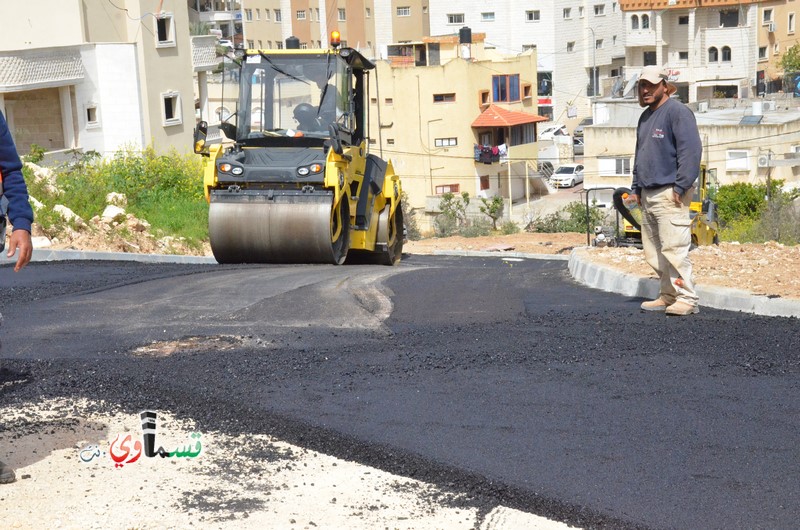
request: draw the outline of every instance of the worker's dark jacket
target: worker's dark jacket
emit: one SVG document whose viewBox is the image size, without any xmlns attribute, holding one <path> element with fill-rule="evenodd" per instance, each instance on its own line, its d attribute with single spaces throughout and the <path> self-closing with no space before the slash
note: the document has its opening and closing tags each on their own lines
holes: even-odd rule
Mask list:
<svg viewBox="0 0 800 530">
<path fill-rule="evenodd" d="M 30 232 L 33 219 L 33 212 L 29 202 L 27 188 L 21 171 L 22 165 L 9 130 L 4 116 L 0 112 L 0 184 L 3 196 L 8 200 L 8 217 L 15 230 L 22 229 Z"/>
</svg>

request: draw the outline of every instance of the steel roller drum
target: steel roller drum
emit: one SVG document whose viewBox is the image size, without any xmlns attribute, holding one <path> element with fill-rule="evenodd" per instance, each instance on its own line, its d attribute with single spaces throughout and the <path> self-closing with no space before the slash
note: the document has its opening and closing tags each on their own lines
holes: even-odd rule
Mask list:
<svg viewBox="0 0 800 530">
<path fill-rule="evenodd" d="M 331 217 L 332 195 L 323 194 L 307 195 L 277 195 L 270 197 L 263 194 L 235 194 L 229 197 L 212 195 L 209 213 L 209 234 L 212 251 L 218 263 L 340 263 L 345 259 L 341 254 L 341 249 L 337 252 L 332 241 Z"/>
</svg>

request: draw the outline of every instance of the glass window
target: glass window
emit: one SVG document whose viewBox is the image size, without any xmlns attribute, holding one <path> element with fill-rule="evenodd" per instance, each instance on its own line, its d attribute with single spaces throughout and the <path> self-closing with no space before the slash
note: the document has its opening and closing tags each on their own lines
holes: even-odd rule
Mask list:
<svg viewBox="0 0 800 530">
<path fill-rule="evenodd" d="M 399 17 L 406 17 L 411 16 L 411 10 L 410 6 L 404 6 L 402 7 L 397 7 L 396 11 L 396 15 Z"/>
<path fill-rule="evenodd" d="M 638 30 L 639 28 L 639 18 L 636 14 L 631 17 L 631 29 L 634 30 Z"/>
<path fill-rule="evenodd" d="M 719 58 L 718 48 L 714 47 L 710 47 L 708 51 L 708 62 L 718 62 Z"/>
<path fill-rule="evenodd" d="M 540 11 L 538 10 L 529 10 L 531 11 L 526 11 L 526 21 L 530 22 L 539 21 L 540 19 Z"/>
<path fill-rule="evenodd" d="M 463 13 L 459 13 L 461 14 L 447 14 L 448 24 L 463 24 L 465 19 Z"/>
<path fill-rule="evenodd" d="M 493 76 L 493 101 L 498 102 L 509 102 L 520 101 L 520 83 L 519 74 L 514 74 L 512 75 L 503 75 Z"/>
<path fill-rule="evenodd" d="M 594 8 L 594 12 L 595 16 L 600 16 L 604 15 L 604 4 L 599 4 L 601 5 L 595 5 Z"/>
</svg>

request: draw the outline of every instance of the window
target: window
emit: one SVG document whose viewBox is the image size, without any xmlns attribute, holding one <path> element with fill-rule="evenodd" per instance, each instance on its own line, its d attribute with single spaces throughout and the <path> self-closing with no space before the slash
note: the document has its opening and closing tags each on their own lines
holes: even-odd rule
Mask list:
<svg viewBox="0 0 800 530">
<path fill-rule="evenodd" d="M 726 10 L 720 11 L 720 18 L 719 27 L 738 27 L 739 23 L 739 11 L 735 9 L 731 10 Z"/>
<path fill-rule="evenodd" d="M 525 99 L 529 99 L 533 97 L 532 85 L 529 83 L 525 83 L 522 88 L 523 98 Z"/>
<path fill-rule="evenodd" d="M 763 10 L 763 14 L 762 23 L 765 25 L 773 21 L 773 9 L 771 8 L 767 8 Z"/>
<path fill-rule="evenodd" d="M 485 190 L 490 189 L 490 181 L 489 176 L 480 176 L 480 190 Z"/>
<path fill-rule="evenodd" d="M 393 145 L 395 144 L 395 140 L 392 138 L 387 138 L 387 144 L 389 145 Z"/>
<path fill-rule="evenodd" d="M 787 28 L 787 32 L 791 34 L 795 32 L 795 26 L 796 22 L 795 17 L 795 13 L 789 13 L 788 18 Z"/>
<path fill-rule="evenodd" d="M 617 12 L 617 2 L 612 2 L 612 12 L 615 13 Z"/>
<path fill-rule="evenodd" d="M 411 16 L 411 10 L 410 6 L 404 6 L 402 7 L 397 7 L 396 12 L 396 16 L 401 17 L 407 17 Z"/>
<path fill-rule="evenodd" d="M 563 18 L 564 19 L 570 19 L 571 17 L 571 8 L 564 8 L 562 12 Z"/>
<path fill-rule="evenodd" d="M 522 46 L 522 50 L 523 52 L 532 50 L 536 50 L 537 46 L 536 44 L 523 44 Z"/>
<path fill-rule="evenodd" d="M 481 20 L 485 22 L 495 21 L 495 13 L 493 12 L 484 12 L 482 13 L 481 14 Z"/>
<path fill-rule="evenodd" d="M 304 42 L 301 42 L 299 48 L 302 49 L 308 49 L 308 43 Z"/>
<path fill-rule="evenodd" d="M 346 19 L 346 9 L 344 8 L 338 8 L 338 21 L 342 22 L 347 20 Z"/>
<path fill-rule="evenodd" d="M 775 55 L 779 55 L 780 51 L 780 47 L 779 43 L 775 43 L 773 46 L 773 54 Z"/>
<path fill-rule="evenodd" d="M 455 93 L 445 93 L 441 94 L 433 94 L 433 103 L 440 103 L 455 102 Z"/>
<path fill-rule="evenodd" d="M 679 60 L 684 61 L 688 61 L 689 56 L 688 51 L 679 51 Z"/>
<path fill-rule="evenodd" d="M 261 18 L 261 10 L 260 8 L 256 8 L 256 20 L 260 20 Z"/>
<path fill-rule="evenodd" d="M 282 41 L 276 41 L 275 44 L 275 49 L 283 49 L 284 47 L 284 45 Z"/>
<path fill-rule="evenodd" d="M 536 22 L 540 21 L 540 11 L 538 10 L 528 10 L 530 11 L 526 11 L 526 21 L 529 22 Z"/>
<path fill-rule="evenodd" d="M 435 187 L 435 194 L 440 195 L 447 193 L 459 193 L 460 185 L 458 184 L 449 184 L 445 185 L 440 185 Z"/>
<path fill-rule="evenodd" d="M 595 49 L 602 49 L 603 47 L 603 39 L 597 39 L 595 43 Z"/>
<path fill-rule="evenodd" d="M 305 20 L 306 18 L 306 11 L 304 10 L 298 10 L 296 13 L 296 19 L 299 20 Z"/>
<path fill-rule="evenodd" d="M 647 66 L 652 65 L 657 65 L 657 53 L 654 51 L 644 51 L 643 54 L 643 65 Z"/>
<path fill-rule="evenodd" d="M 269 9 L 265 9 L 264 14 L 264 19 L 266 20 L 270 20 L 271 18 L 271 12 Z"/>
<path fill-rule="evenodd" d="M 579 18 L 583 18 L 584 16 L 584 8 L 583 6 L 579 6 L 578 11 L 579 9 L 578 14 Z"/>
<path fill-rule="evenodd" d="M 258 48 L 260 49 L 264 49 L 263 44 L 263 42 L 260 38 L 258 41 Z"/>
<path fill-rule="evenodd" d="M 604 11 L 604 4 L 599 4 L 601 5 L 595 5 L 594 8 L 594 12 L 595 16 L 602 16 L 605 14 Z"/>
<path fill-rule="evenodd" d="M 725 62 L 730 62 L 731 60 L 732 52 L 730 47 L 726 46 L 725 45 L 722 49 L 722 61 Z"/>
<path fill-rule="evenodd" d="M 86 109 L 86 129 L 96 128 L 100 127 L 98 111 L 97 105 L 92 103 L 93 104 L 87 104 Z"/>
<path fill-rule="evenodd" d="M 511 127 L 511 134 L 510 145 L 512 146 L 533 143 L 536 141 L 534 124 L 524 124 L 522 125 Z"/>
<path fill-rule="evenodd" d="M 634 30 L 638 30 L 639 28 L 639 18 L 636 14 L 631 17 L 631 29 Z"/>
<path fill-rule="evenodd" d="M 726 153 L 726 169 L 729 171 L 749 171 L 750 167 L 749 160 L 749 152 L 745 150 L 728 150 Z"/>
<path fill-rule="evenodd" d="M 569 42 L 567 42 L 566 47 L 566 51 L 569 52 L 574 52 L 574 48 L 575 42 L 573 41 Z"/>
<path fill-rule="evenodd" d="M 490 103 L 489 94 L 490 94 L 489 90 L 482 90 L 480 91 L 479 92 L 479 105 L 484 106 L 489 104 Z"/>
<path fill-rule="evenodd" d="M 174 29 L 173 16 L 172 14 L 164 14 L 156 17 L 156 39 L 157 37 L 156 47 L 160 48 L 163 47 L 172 47 L 176 46 Z"/>
<path fill-rule="evenodd" d="M 767 48 L 766 46 L 762 46 L 758 48 L 758 58 L 759 60 L 763 60 L 767 59 Z"/>
<path fill-rule="evenodd" d="M 254 40 L 248 39 L 247 41 L 247 45 L 248 49 L 254 49 L 255 47 L 255 45 Z"/>
<path fill-rule="evenodd" d="M 386 106 L 393 106 L 393 98 L 387 98 L 389 97 L 385 98 L 384 102 Z"/>
<path fill-rule="evenodd" d="M 681 25 L 688 25 L 689 23 L 689 16 L 687 15 L 683 15 L 678 17 L 678 24 Z"/>
<path fill-rule="evenodd" d="M 464 22 L 465 18 L 463 13 L 459 13 L 461 14 L 448 14 L 447 16 L 448 24 L 464 24 Z"/>
<path fill-rule="evenodd" d="M 457 138 L 453 137 L 449 138 L 438 138 L 434 139 L 434 147 L 450 147 L 457 146 Z"/>
<path fill-rule="evenodd" d="M 614 35 L 612 37 L 612 46 L 616 46 L 617 44 L 617 37 L 618 36 Z"/>
<path fill-rule="evenodd" d="M 519 74 L 514 74 L 512 75 L 503 75 L 493 76 L 492 80 L 493 84 L 493 101 L 498 102 L 509 102 L 520 101 L 520 83 Z"/>
<path fill-rule="evenodd" d="M 281 10 L 279 9 L 275 9 L 274 12 L 274 20 L 276 23 L 282 21 L 282 17 Z"/>
<path fill-rule="evenodd" d="M 252 9 L 245 9 L 245 20 L 249 22 L 253 20 L 253 14 Z"/>
<path fill-rule="evenodd" d="M 642 29 L 649 29 L 650 27 L 650 17 L 647 15 L 642 15 L 641 21 L 642 23 Z"/>
<path fill-rule="evenodd" d="M 178 92 L 169 92 L 167 93 L 162 93 L 162 108 L 163 112 L 162 116 L 164 127 L 168 126 L 177 125 L 182 123 L 180 96 Z"/>
<path fill-rule="evenodd" d="M 371 18 L 371 10 L 368 6 L 366 9 L 365 7 L 365 18 Z"/>
<path fill-rule="evenodd" d="M 718 51 L 716 47 L 710 47 L 708 51 L 708 61 L 709 63 L 714 62 L 718 62 L 719 58 L 718 53 Z"/>
<path fill-rule="evenodd" d="M 630 158 L 615 158 L 615 170 L 617 175 L 627 175 L 631 173 L 631 164 Z"/>
</svg>

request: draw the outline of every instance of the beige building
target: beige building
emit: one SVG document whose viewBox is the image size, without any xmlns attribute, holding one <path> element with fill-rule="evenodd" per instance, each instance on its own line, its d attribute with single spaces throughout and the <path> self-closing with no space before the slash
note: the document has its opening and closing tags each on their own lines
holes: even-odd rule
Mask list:
<svg viewBox="0 0 800 530">
<path fill-rule="evenodd" d="M 784 72 L 780 65 L 781 56 L 794 45 L 800 43 L 799 36 L 797 32 L 797 7 L 795 1 L 780 0 L 759 3 L 758 22 L 756 23 L 758 38 L 756 85 L 756 91 L 757 95 L 785 90 L 791 92 L 791 87 L 784 87 Z"/>
<path fill-rule="evenodd" d="M 535 114 L 537 107 L 535 85 L 537 75 L 535 50 L 511 57 L 501 57 L 483 49 L 484 35 L 474 34 L 471 47 L 461 46 L 457 36 L 425 38 L 423 43 L 428 49 L 424 56 L 431 57 L 430 48 L 437 48 L 436 62 L 421 64 L 417 61 L 377 61 L 378 82 L 371 83 L 371 150 L 392 161 L 401 178 L 411 206 L 420 213 L 422 230 L 429 230 L 443 193 L 467 193 L 473 198 L 501 196 L 506 200 L 506 218 L 511 212 L 510 199 L 517 201 L 536 194 L 541 181 L 535 169 L 537 157 L 536 124 L 545 119 Z"/>
<path fill-rule="evenodd" d="M 718 185 L 728 185 L 739 182 L 762 184 L 768 179 L 782 180 L 791 187 L 800 187 L 800 158 L 796 158 L 800 152 L 800 112 L 790 97 L 770 100 L 713 100 L 715 107 L 709 107 L 706 103 L 689 105 L 695 113 L 704 150 L 702 160 Z M 636 126 L 643 109 L 633 100 L 606 100 L 597 103 L 596 114 L 601 121 L 585 129 L 585 189 L 611 187 L 630 187 L 636 139 Z M 610 191 L 597 192 L 600 202 L 610 203 Z"/>
<path fill-rule="evenodd" d="M 27 3 L 1 2 L 0 15 L 9 24 L 0 37 L 0 104 L 8 118 L 10 127 L 23 153 L 35 142 L 50 151 L 78 148 L 109 154 L 124 146 L 154 145 L 160 152 L 173 148 L 183 152 L 191 148 L 192 131 L 195 125 L 192 74 L 193 49 L 189 37 L 186 0 L 162 0 L 160 12 L 153 12 L 154 3 L 146 0 L 119 0 L 112 3 L 99 0 L 33 0 Z"/>
</svg>

